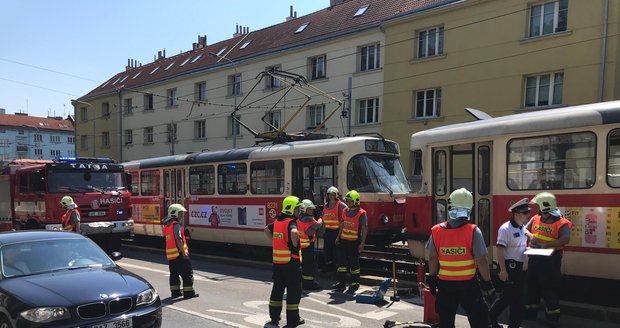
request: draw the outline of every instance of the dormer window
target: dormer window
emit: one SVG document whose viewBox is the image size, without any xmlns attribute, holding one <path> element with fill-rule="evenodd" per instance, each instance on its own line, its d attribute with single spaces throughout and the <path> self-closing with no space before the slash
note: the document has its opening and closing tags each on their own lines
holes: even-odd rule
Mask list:
<svg viewBox="0 0 620 328">
<path fill-rule="evenodd" d="M 189 57 L 182 62 L 179 66 L 184 66 L 191 58 L 191 56 Z"/>
<path fill-rule="evenodd" d="M 102 88 L 109 84 L 111 80 L 111 79 L 107 81 L 106 80 L 106 84 L 105 82 L 101 87 Z"/>
<path fill-rule="evenodd" d="M 202 54 L 199 55 L 190 62 L 193 63 L 194 63 L 202 57 Z"/>
<path fill-rule="evenodd" d="M 120 78 L 119 76 L 119 78 L 115 80 L 112 84 L 113 85 L 119 82 Z"/>
<path fill-rule="evenodd" d="M 151 74 L 151 75 L 155 73 L 160 67 L 161 66 L 157 66 L 156 68 L 152 70 L 149 74 Z"/>
<path fill-rule="evenodd" d="M 242 50 L 246 48 L 252 41 L 253 40 L 249 40 L 247 41 L 244 43 L 243 43 L 239 49 L 240 50 Z"/>
<path fill-rule="evenodd" d="M 165 70 L 168 70 L 177 62 L 175 61 L 173 62 L 166 67 Z"/>
<path fill-rule="evenodd" d="M 224 51 L 226 51 L 227 47 L 222 48 L 220 51 L 218 51 L 216 55 L 219 56 L 221 56 Z"/>
<path fill-rule="evenodd" d="M 361 6 L 354 15 L 353 17 L 357 17 L 361 16 L 366 12 L 369 7 L 369 5 L 363 5 L 365 6 Z"/>
<path fill-rule="evenodd" d="M 120 80 L 119 83 L 121 83 L 125 81 L 128 77 L 129 76 L 126 76 Z"/>
<path fill-rule="evenodd" d="M 295 34 L 300 33 L 305 30 L 305 29 L 309 24 L 310 23 L 305 23 L 301 25 L 295 32 Z"/>
<path fill-rule="evenodd" d="M 139 71 L 137 74 L 132 77 L 132 79 L 136 79 L 142 72 L 143 71 Z"/>
</svg>

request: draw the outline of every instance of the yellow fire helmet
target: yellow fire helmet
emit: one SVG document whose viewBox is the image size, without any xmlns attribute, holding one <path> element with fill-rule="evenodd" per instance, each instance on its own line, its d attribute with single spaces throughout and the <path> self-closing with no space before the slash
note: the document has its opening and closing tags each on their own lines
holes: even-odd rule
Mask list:
<svg viewBox="0 0 620 328">
<path fill-rule="evenodd" d="M 352 201 L 354 206 L 359 206 L 360 204 L 360 197 L 359 193 L 355 190 L 351 190 L 345 195 L 344 199 L 347 200 L 347 199 Z"/>
<path fill-rule="evenodd" d="M 299 198 L 295 196 L 288 196 L 283 200 L 282 205 L 282 213 L 288 215 L 294 215 L 294 212 L 295 208 L 301 205 Z"/>
</svg>

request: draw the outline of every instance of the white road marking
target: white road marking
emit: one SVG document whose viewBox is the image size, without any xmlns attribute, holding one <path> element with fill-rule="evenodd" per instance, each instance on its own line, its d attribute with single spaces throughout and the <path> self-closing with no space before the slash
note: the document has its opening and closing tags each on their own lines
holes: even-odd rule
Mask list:
<svg viewBox="0 0 620 328">
<path fill-rule="evenodd" d="M 166 307 L 177 311 L 182 312 L 196 316 L 213 321 L 231 326 L 231 327 L 244 328 L 250 328 L 250 327 L 233 322 L 204 314 L 197 312 L 189 310 L 172 305 L 167 305 Z"/>
<path fill-rule="evenodd" d="M 147 267 L 123 262 L 124 263 L 119 263 L 119 266 L 124 267 L 128 267 L 130 268 L 144 270 L 162 274 L 162 275 L 169 276 L 169 271 L 167 270 L 163 270 L 152 268 Z M 220 281 L 217 281 L 200 275 L 196 273 L 196 270 L 194 273 L 194 281 L 204 281 L 214 283 L 220 283 Z"/>
<path fill-rule="evenodd" d="M 204 310 L 207 312 L 211 312 L 227 314 L 235 315 L 246 316 L 249 314 L 253 314 L 253 312 L 238 312 L 221 310 L 213 309 L 208 309 Z"/>
<path fill-rule="evenodd" d="M 314 327 L 324 327 L 328 326 L 333 327 L 340 327 L 347 328 L 360 327 L 362 323 L 358 320 L 353 318 L 324 312 L 324 311 L 317 310 L 301 307 L 302 317 L 304 312 L 309 312 L 317 314 L 321 317 L 330 317 L 336 319 L 331 321 L 320 321 L 312 320 L 306 317 L 306 324 L 303 326 Z M 268 307 L 268 301 L 250 301 L 244 302 L 244 306 L 255 310 L 259 313 L 244 318 L 245 321 L 256 325 L 263 326 L 270 320 L 266 307 Z M 286 312 L 284 308 L 282 312 Z"/>
<path fill-rule="evenodd" d="M 319 304 L 322 304 L 354 316 L 371 319 L 380 320 L 390 317 L 397 314 L 397 312 L 395 312 L 384 310 L 376 310 L 361 314 L 354 311 L 348 310 L 336 305 L 332 304 L 325 303 L 324 301 L 315 299 L 309 296 L 304 298 L 304 300 L 309 300 Z"/>
</svg>

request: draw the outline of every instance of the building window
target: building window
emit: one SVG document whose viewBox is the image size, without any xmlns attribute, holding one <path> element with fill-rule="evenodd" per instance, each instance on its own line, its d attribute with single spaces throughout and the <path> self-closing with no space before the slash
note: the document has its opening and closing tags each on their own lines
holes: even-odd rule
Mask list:
<svg viewBox="0 0 620 328">
<path fill-rule="evenodd" d="M 50 136 L 50 143 L 54 143 L 56 144 L 61 142 L 60 137 L 61 136 Z"/>
<path fill-rule="evenodd" d="M 9 146 L 9 139 L 0 139 L 0 147 L 1 147 L 5 148 Z"/>
<path fill-rule="evenodd" d="M 276 129 L 280 129 L 281 125 L 281 112 L 279 111 L 274 111 L 266 114 L 266 119 L 268 123 L 272 126 L 268 126 L 265 128 L 269 131 L 274 131 L 274 127 Z"/>
<path fill-rule="evenodd" d="M 74 144 L 75 142 L 75 137 L 69 137 L 68 136 L 67 141 L 69 144 Z"/>
<path fill-rule="evenodd" d="M 80 110 L 80 120 L 81 122 L 85 122 L 88 121 L 87 108 L 85 107 L 81 107 Z"/>
<path fill-rule="evenodd" d="M 89 142 L 88 137 L 87 135 L 83 135 L 81 136 L 80 149 L 83 150 L 88 150 L 89 146 Z"/>
<path fill-rule="evenodd" d="M 102 118 L 106 118 L 106 119 L 110 117 L 110 107 L 108 102 L 104 102 L 103 104 L 102 102 L 102 109 L 101 114 L 102 112 Z"/>
<path fill-rule="evenodd" d="M 433 118 L 440 117 L 441 111 L 440 112 L 441 104 L 441 91 L 440 87 L 435 89 L 422 90 L 414 92 L 416 96 L 415 105 L 415 119 L 426 118 Z"/>
<path fill-rule="evenodd" d="M 379 98 L 371 98 L 369 99 L 364 99 L 359 101 L 359 107 L 358 124 L 371 124 L 379 122 Z"/>
<path fill-rule="evenodd" d="M 133 114 L 133 109 L 132 98 L 127 98 L 123 100 L 123 108 L 124 114 Z"/>
<path fill-rule="evenodd" d="M 167 106 L 169 107 L 176 106 L 178 105 L 177 90 L 178 89 L 174 88 L 172 89 L 168 89 L 167 92 Z"/>
<path fill-rule="evenodd" d="M 313 129 L 320 125 L 323 121 L 325 117 L 325 105 L 323 104 L 319 104 L 315 105 L 312 105 L 308 106 L 307 111 L 307 128 L 309 129 Z"/>
<path fill-rule="evenodd" d="M 61 152 L 60 150 L 52 150 L 54 149 L 50 150 L 50 156 L 52 157 L 56 157 L 60 156 Z"/>
<path fill-rule="evenodd" d="M 43 155 L 43 150 L 39 148 L 35 148 L 34 151 L 35 156 L 38 156 L 40 159 Z"/>
<path fill-rule="evenodd" d="M 319 56 L 313 57 L 309 59 L 310 63 L 310 68 L 311 70 L 310 75 L 312 80 L 321 79 L 326 77 L 326 55 L 323 55 Z"/>
<path fill-rule="evenodd" d="M 198 120 L 194 122 L 194 138 L 197 139 L 205 139 L 206 137 L 206 120 Z"/>
<path fill-rule="evenodd" d="M 144 143 L 153 143 L 153 127 L 145 127 L 144 130 L 143 134 L 144 136 Z"/>
<path fill-rule="evenodd" d="M 562 72 L 555 73 L 552 73 L 526 77 L 525 88 L 525 107 L 535 107 L 557 105 L 562 104 L 563 88 L 563 79 L 564 77 Z"/>
<path fill-rule="evenodd" d="M 195 84 L 195 100 L 198 101 L 205 101 L 207 98 L 207 87 L 206 82 L 200 82 Z"/>
<path fill-rule="evenodd" d="M 102 132 L 101 141 L 101 146 L 104 147 L 109 147 L 110 145 L 110 143 L 109 132 Z"/>
<path fill-rule="evenodd" d="M 153 94 L 145 94 L 144 97 L 144 110 L 152 110 L 154 109 L 153 104 Z"/>
<path fill-rule="evenodd" d="M 43 136 L 40 134 L 35 134 L 34 137 L 35 144 L 37 145 L 42 142 Z M 69 138 L 71 138 L 70 136 Z"/>
<path fill-rule="evenodd" d="M 126 130 L 125 129 L 124 137 L 124 141 L 125 145 L 132 145 L 133 143 L 133 131 L 130 129 Z"/>
<path fill-rule="evenodd" d="M 233 120 L 229 115 L 228 120 L 228 126 L 229 134 L 230 136 L 237 135 L 237 136 L 240 135 L 240 126 L 238 122 L 238 120 L 241 120 L 241 116 L 238 115 L 236 116 L 237 120 Z"/>
<path fill-rule="evenodd" d="M 228 87 L 229 95 L 240 95 L 241 93 L 241 74 L 237 74 L 233 75 L 228 76 Z"/>
<path fill-rule="evenodd" d="M 167 142 L 176 142 L 177 140 L 177 124 L 175 123 L 169 123 L 171 124 L 167 124 Z"/>
<path fill-rule="evenodd" d="M 529 37 L 534 37 L 566 31 L 567 29 L 567 24 L 568 0 L 560 0 L 558 1 L 551 1 L 535 5 L 531 5 L 529 19 Z"/>
<path fill-rule="evenodd" d="M 278 88 L 282 86 L 281 81 L 276 78 L 273 76 L 269 76 L 265 81 L 265 88 L 267 89 Z M 277 65 L 277 66 L 266 67 L 266 71 L 279 71 L 281 70 L 281 66 Z"/>
<path fill-rule="evenodd" d="M 19 135 L 24 135 L 25 133 L 26 132 L 22 129 L 19 129 L 18 132 Z"/>
<path fill-rule="evenodd" d="M 376 44 L 360 47 L 360 71 L 364 71 L 376 69 L 380 68 L 380 44 L 378 43 Z"/>
<path fill-rule="evenodd" d="M 418 33 L 418 58 L 422 58 L 432 56 L 443 54 L 444 46 L 444 27 L 438 27 L 425 30 Z"/>
</svg>

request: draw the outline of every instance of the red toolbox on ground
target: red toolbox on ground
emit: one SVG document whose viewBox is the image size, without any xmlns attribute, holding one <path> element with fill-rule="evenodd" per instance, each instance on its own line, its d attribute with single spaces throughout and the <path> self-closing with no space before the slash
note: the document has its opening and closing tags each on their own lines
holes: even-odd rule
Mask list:
<svg viewBox="0 0 620 328">
<path fill-rule="evenodd" d="M 429 289 L 425 287 L 423 296 L 424 298 L 424 322 L 430 324 L 438 324 L 440 320 L 439 316 L 435 309 L 435 300 L 436 300 L 435 296 L 431 294 Z"/>
</svg>

